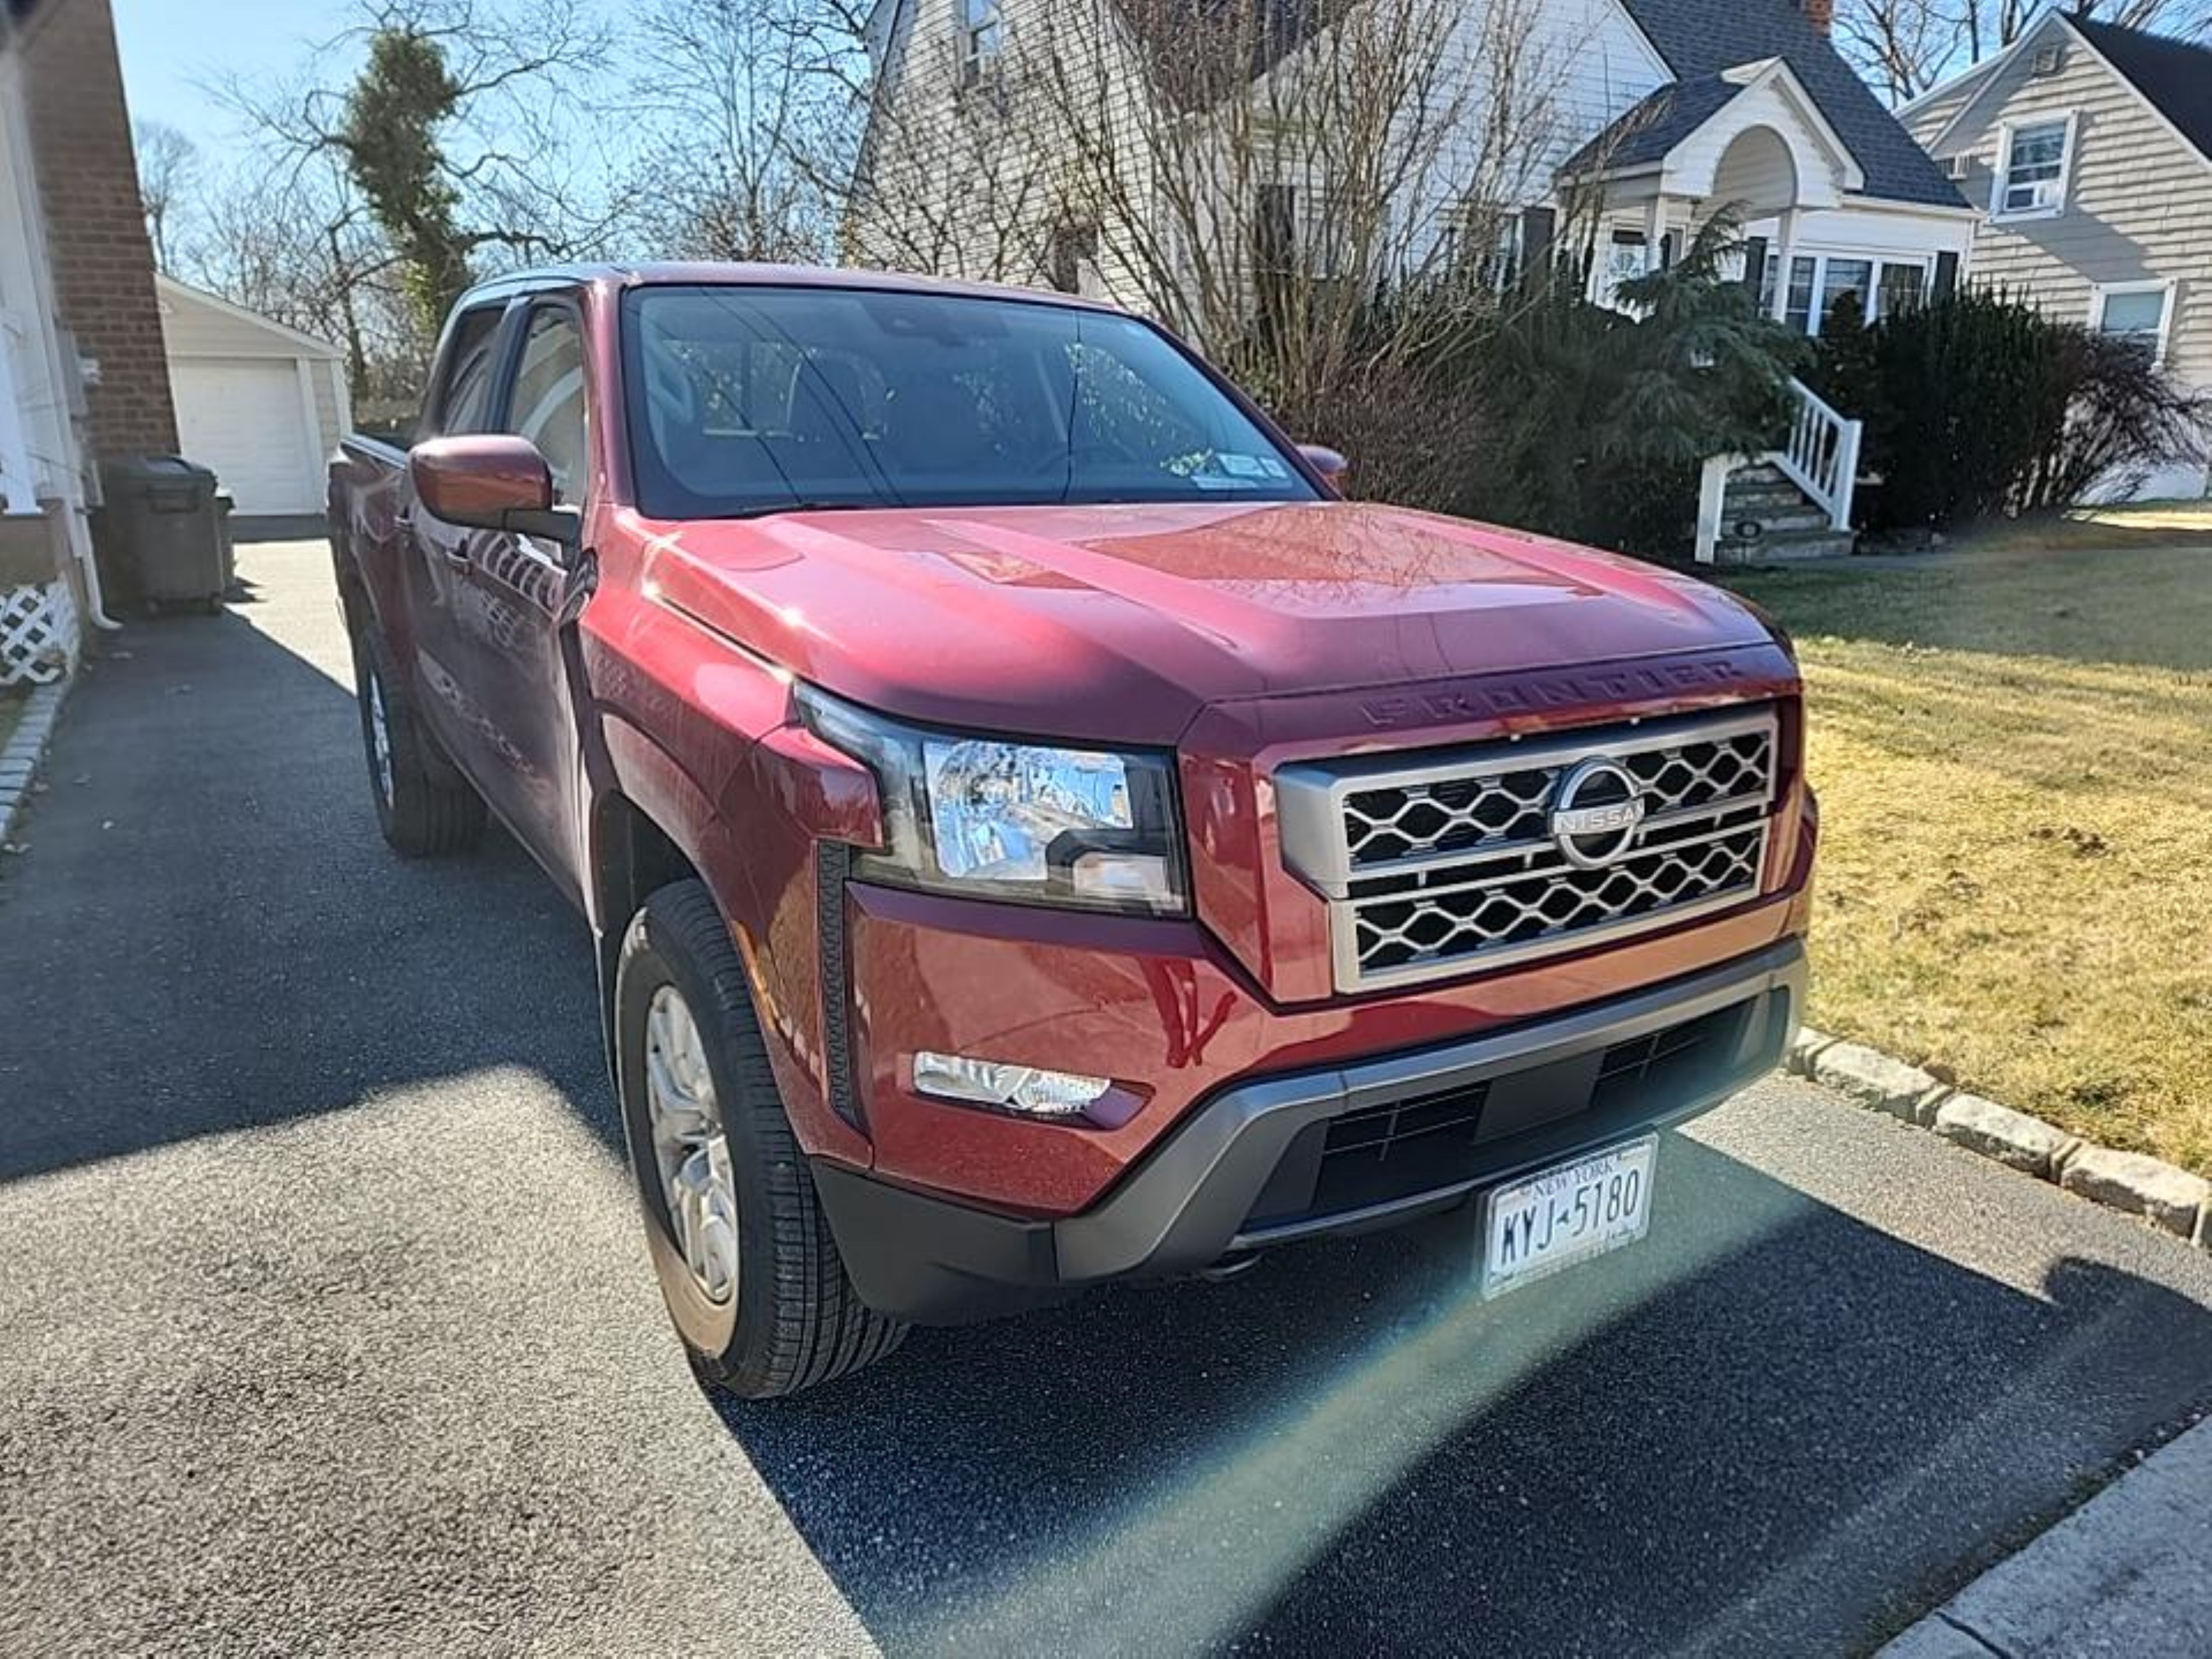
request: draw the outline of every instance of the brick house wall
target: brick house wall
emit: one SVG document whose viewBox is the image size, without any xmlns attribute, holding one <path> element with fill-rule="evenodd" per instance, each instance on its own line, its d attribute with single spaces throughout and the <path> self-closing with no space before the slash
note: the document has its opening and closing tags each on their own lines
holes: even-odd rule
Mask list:
<svg viewBox="0 0 2212 1659">
<path fill-rule="evenodd" d="M 100 383 L 87 388 L 88 447 L 95 456 L 175 453 L 178 440 L 154 276 L 153 256 L 138 189 L 132 137 L 108 0 L 32 0 L 18 26 L 33 160 L 44 206 L 58 319 L 74 333 L 80 356 L 99 362 Z"/>
</svg>

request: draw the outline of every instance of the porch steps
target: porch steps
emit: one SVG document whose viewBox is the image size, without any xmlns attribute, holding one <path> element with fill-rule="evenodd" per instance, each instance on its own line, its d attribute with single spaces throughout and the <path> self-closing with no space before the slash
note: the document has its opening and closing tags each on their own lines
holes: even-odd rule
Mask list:
<svg viewBox="0 0 2212 1659">
<path fill-rule="evenodd" d="M 1829 514 L 1808 498 L 1803 490 L 1770 462 L 1741 466 L 1729 475 L 1724 491 L 1720 538 L 1716 550 L 1718 562 L 1740 564 L 1840 556 L 1852 552 L 1856 539 L 1851 531 L 1833 529 Z"/>
</svg>

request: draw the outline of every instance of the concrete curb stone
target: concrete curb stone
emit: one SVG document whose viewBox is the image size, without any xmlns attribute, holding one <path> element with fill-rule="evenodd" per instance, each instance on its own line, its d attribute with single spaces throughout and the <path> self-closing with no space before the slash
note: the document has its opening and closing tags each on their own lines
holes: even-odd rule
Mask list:
<svg viewBox="0 0 2212 1659">
<path fill-rule="evenodd" d="M 1827 1087 L 1856 1104 L 1935 1132 L 1958 1146 L 2058 1186 L 2075 1196 L 2136 1216 L 2199 1249 L 2212 1250 L 2212 1182 L 2159 1159 L 2099 1146 L 2033 1116 L 1980 1097 L 1954 1090 L 1929 1073 L 1869 1047 L 1802 1027 L 1787 1059 L 1788 1070 Z"/>
<path fill-rule="evenodd" d="M 1811 1057 L 1809 1074 L 1813 1079 L 1869 1108 L 1925 1127 L 1933 1121 L 1937 1107 L 1951 1091 L 1931 1075 L 1864 1045 L 1838 1041 Z"/>
<path fill-rule="evenodd" d="M 2063 1189 L 2143 1218 L 2162 1229 L 2187 1240 L 2200 1237 L 2208 1200 L 2212 1200 L 2212 1182 L 2147 1156 L 2085 1145 L 2066 1160 L 2058 1182 Z"/>
<path fill-rule="evenodd" d="M 53 733 L 58 714 L 72 681 L 66 680 L 33 690 L 17 726 L 0 754 L 0 846 L 9 842 L 36 781 L 39 770 Z"/>
<path fill-rule="evenodd" d="M 2083 1146 L 2080 1139 L 2042 1121 L 1975 1095 L 1959 1092 L 1938 1106 L 1932 1127 L 1944 1138 L 2010 1167 L 2049 1181 L 2057 1181 L 2065 1161 Z"/>
<path fill-rule="evenodd" d="M 1797 1075 L 1810 1076 L 1813 1066 L 1820 1053 L 1834 1044 L 1837 1038 L 1808 1026 L 1800 1028 L 1787 1061 L 1788 1069 Z"/>
<path fill-rule="evenodd" d="M 1938 1614 L 1930 1614 L 1881 1650 L 1877 1659 L 1998 1659 L 1995 1650 Z"/>
</svg>

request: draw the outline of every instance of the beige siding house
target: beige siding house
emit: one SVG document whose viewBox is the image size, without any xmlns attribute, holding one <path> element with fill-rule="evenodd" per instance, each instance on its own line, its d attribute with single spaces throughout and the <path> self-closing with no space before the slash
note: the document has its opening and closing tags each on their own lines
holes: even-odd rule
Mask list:
<svg viewBox="0 0 2212 1659">
<path fill-rule="evenodd" d="M 2137 337 L 2186 383 L 2212 392 L 2212 49 L 2051 12 L 2005 53 L 1906 106 L 1900 116 L 1978 210 L 1969 267 L 1975 280 L 2028 297 L 2051 314 Z M 2207 466 L 2196 459 L 2160 466 L 2136 493 L 2144 499 L 2207 495 Z"/>
</svg>

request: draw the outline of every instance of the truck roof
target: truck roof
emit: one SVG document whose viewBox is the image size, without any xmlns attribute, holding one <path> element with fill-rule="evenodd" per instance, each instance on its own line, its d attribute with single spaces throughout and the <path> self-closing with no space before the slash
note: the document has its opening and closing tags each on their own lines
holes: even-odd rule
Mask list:
<svg viewBox="0 0 2212 1659">
<path fill-rule="evenodd" d="M 604 285 L 612 287 L 728 285 L 792 287 L 939 294 L 956 297 L 1010 299 L 1052 303 L 1102 312 L 1117 312 L 1119 307 L 1058 290 L 958 281 L 903 273 L 827 266 L 702 261 L 578 264 L 537 267 L 501 276 L 475 285 L 462 296 L 465 303 L 508 293 L 558 286 Z"/>
</svg>

